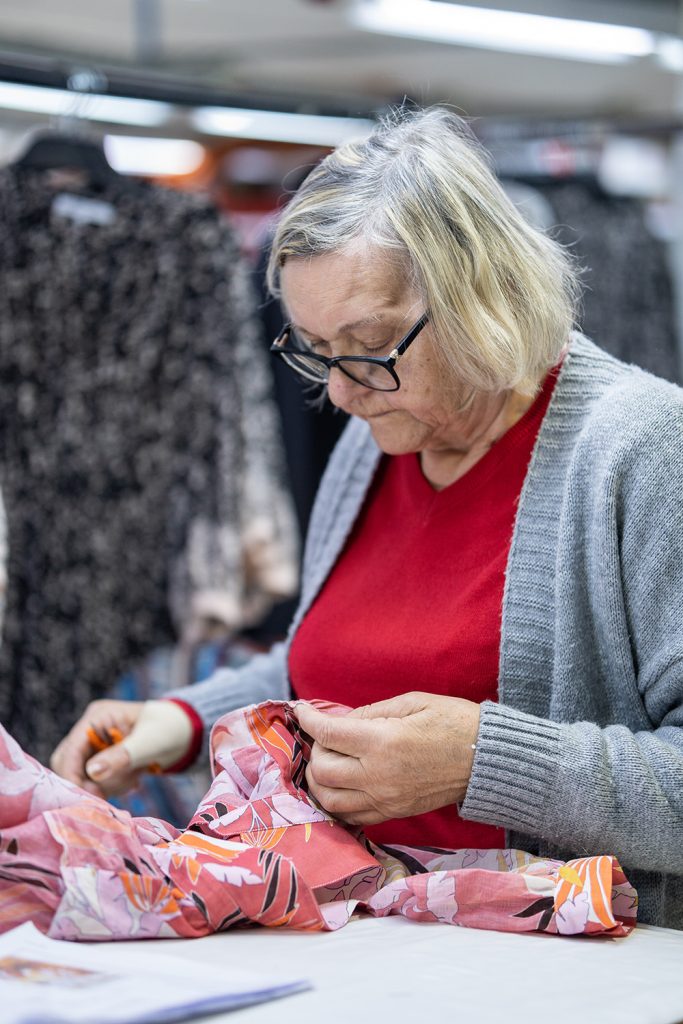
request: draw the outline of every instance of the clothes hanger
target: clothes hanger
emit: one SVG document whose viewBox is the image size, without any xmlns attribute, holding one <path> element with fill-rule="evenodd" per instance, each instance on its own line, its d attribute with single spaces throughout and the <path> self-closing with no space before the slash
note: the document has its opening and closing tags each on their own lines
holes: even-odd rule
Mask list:
<svg viewBox="0 0 683 1024">
<path fill-rule="evenodd" d="M 107 160 L 102 146 L 95 142 L 79 136 L 47 131 L 37 135 L 14 164 L 14 168 L 19 171 L 34 170 L 56 170 L 67 169 L 83 172 L 87 179 L 88 184 L 97 188 L 103 188 L 120 177 Z"/>
<path fill-rule="evenodd" d="M 86 179 L 86 183 L 95 188 L 103 188 L 122 177 L 108 163 L 102 144 L 89 138 L 83 131 L 83 126 L 87 119 L 87 111 L 90 93 L 106 88 L 106 78 L 95 71 L 85 70 L 71 74 L 67 82 L 67 89 L 71 90 L 74 96 L 72 109 L 67 115 L 59 118 L 55 125 L 34 135 L 26 149 L 13 165 L 18 171 L 35 170 L 42 171 L 65 170 L 81 172 Z"/>
</svg>

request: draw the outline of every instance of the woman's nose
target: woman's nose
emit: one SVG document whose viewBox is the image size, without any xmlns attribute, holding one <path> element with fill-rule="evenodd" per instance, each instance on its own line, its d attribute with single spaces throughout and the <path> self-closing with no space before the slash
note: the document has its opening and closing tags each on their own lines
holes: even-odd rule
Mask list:
<svg viewBox="0 0 683 1024">
<path fill-rule="evenodd" d="M 352 380 L 336 366 L 333 366 L 330 371 L 328 383 L 328 395 L 331 402 L 336 406 L 348 411 L 349 404 L 353 402 L 354 397 L 360 392 L 366 390 L 362 385 Z"/>
</svg>

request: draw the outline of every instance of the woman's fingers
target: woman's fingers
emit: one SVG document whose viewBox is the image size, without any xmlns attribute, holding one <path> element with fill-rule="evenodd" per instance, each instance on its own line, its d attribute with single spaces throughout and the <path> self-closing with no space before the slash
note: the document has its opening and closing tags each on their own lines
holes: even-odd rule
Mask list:
<svg viewBox="0 0 683 1024">
<path fill-rule="evenodd" d="M 323 747 L 336 752 L 358 758 L 362 757 L 366 752 L 376 746 L 378 738 L 378 728 L 377 723 L 344 715 L 340 716 L 322 712 L 304 702 L 299 702 L 294 709 L 300 725 L 306 733 Z"/>
<path fill-rule="evenodd" d="M 143 704 L 125 701 L 102 700 L 91 703 L 83 715 L 59 744 L 51 756 L 50 767 L 60 776 L 100 796 L 123 791 L 122 787 L 130 787 L 135 781 L 130 772 L 130 758 L 126 750 L 112 740 L 127 736 L 134 726 Z"/>
<path fill-rule="evenodd" d="M 328 749 L 315 742 L 312 748 L 308 769 L 309 773 L 307 777 L 312 778 L 316 785 L 331 789 L 340 788 L 362 788 L 362 767 L 359 759 Z"/>
<path fill-rule="evenodd" d="M 309 794 L 330 814 L 336 817 L 344 818 L 348 815 L 370 812 L 374 810 L 366 793 L 358 790 L 329 788 L 317 783 L 309 765 L 306 772 Z M 381 814 L 375 820 L 381 820 Z"/>
<path fill-rule="evenodd" d="M 131 762 L 130 755 L 124 745 L 119 743 L 97 753 L 87 761 L 84 767 L 85 773 L 88 778 L 97 784 L 99 788 L 108 795 L 123 792 L 128 788 L 127 783 L 135 784 L 136 777 L 131 771 Z"/>
</svg>

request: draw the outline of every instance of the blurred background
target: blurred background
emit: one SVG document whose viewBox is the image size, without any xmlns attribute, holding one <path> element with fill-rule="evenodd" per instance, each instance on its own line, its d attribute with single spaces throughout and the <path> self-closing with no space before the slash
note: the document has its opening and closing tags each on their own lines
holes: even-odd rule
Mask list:
<svg viewBox="0 0 683 1024">
<path fill-rule="evenodd" d="M 108 694 L 145 699 L 237 663 L 284 633 L 296 594 L 300 548 L 317 482 L 344 422 L 328 408 L 313 409 L 296 383 L 269 362 L 268 345 L 282 324 L 280 309 L 264 294 L 263 277 L 269 236 L 284 198 L 331 147 L 368 132 L 374 119 L 391 105 L 447 103 L 470 119 L 511 197 L 532 221 L 571 247 L 584 271 L 583 330 L 617 356 L 679 383 L 683 362 L 683 4 L 677 0 L 472 0 L 468 5 L 427 0 L 0 0 L 0 490 L 0 590 L 6 602 L 0 661 L 0 716 L 26 748 L 44 760 L 90 699 Z M 196 795 L 188 781 L 152 780 L 134 808 L 181 821 Z"/>
</svg>

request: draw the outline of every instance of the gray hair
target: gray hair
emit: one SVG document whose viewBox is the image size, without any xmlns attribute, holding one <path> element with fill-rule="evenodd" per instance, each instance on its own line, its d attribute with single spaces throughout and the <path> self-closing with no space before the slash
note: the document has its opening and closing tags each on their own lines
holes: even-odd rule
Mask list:
<svg viewBox="0 0 683 1024">
<path fill-rule="evenodd" d="M 490 168 L 487 156 L 463 119 L 444 108 L 433 108 L 417 112 L 398 109 L 380 121 L 367 139 L 342 145 L 314 168 L 284 210 L 273 239 L 267 281 L 273 294 L 280 295 L 280 270 L 288 259 L 309 258 L 360 246 L 380 250 L 387 259 L 394 261 L 425 302 L 441 356 L 460 381 L 476 390 L 495 391 L 512 387 L 532 395 L 550 367 L 557 363 L 574 322 L 579 287 L 570 256 L 552 239 L 529 224 L 507 196 Z"/>
</svg>

